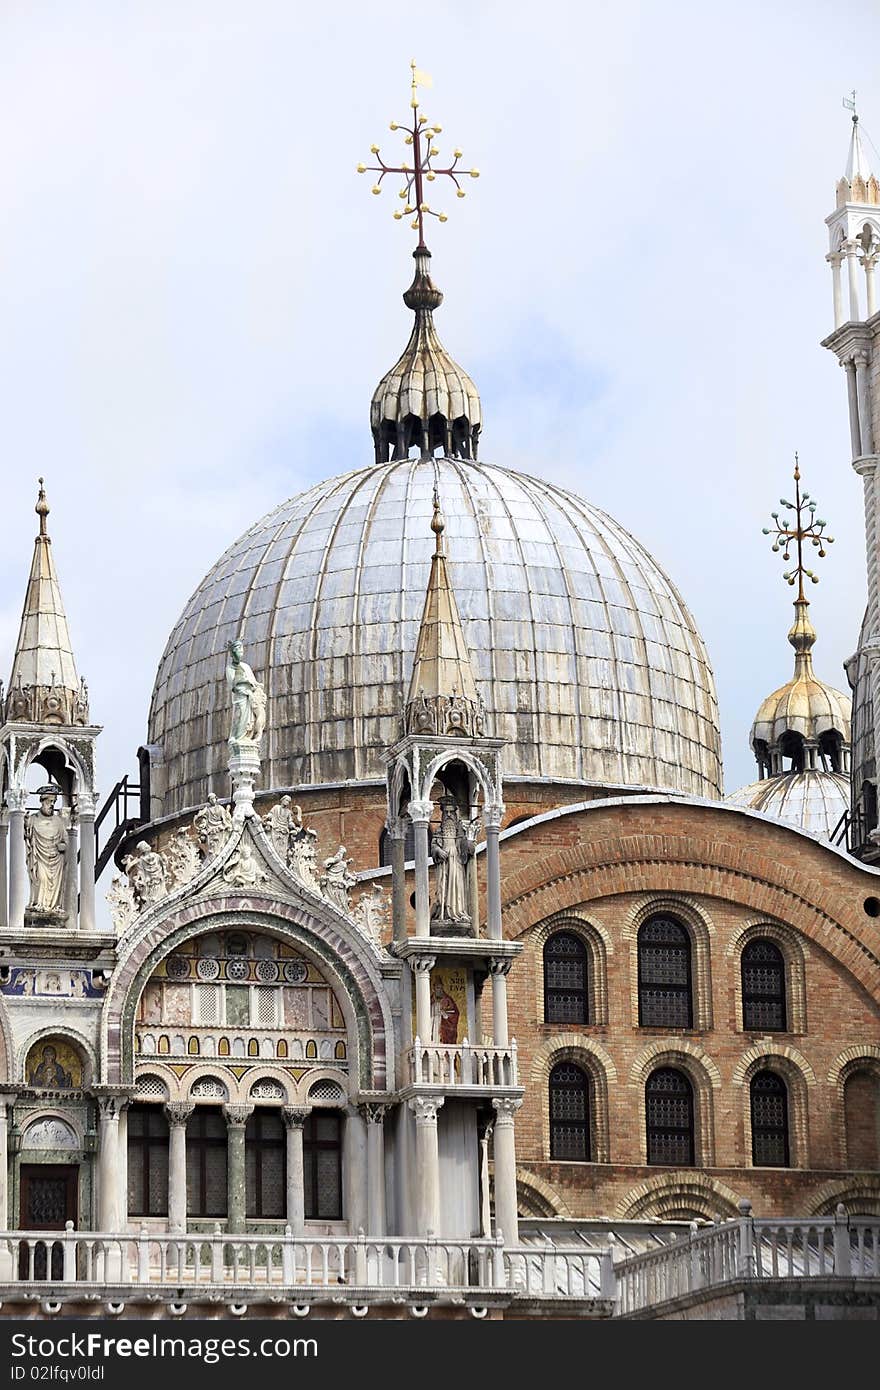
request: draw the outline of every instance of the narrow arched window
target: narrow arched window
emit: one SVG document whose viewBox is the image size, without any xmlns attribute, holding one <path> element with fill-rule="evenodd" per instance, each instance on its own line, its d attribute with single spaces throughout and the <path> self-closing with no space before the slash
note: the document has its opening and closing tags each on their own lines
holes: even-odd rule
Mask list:
<svg viewBox="0 0 880 1390">
<path fill-rule="evenodd" d="M 760 1071 L 752 1078 L 750 1090 L 751 1102 L 752 1156 L 754 1166 L 789 1167 L 788 1097 L 786 1083 L 779 1075 L 771 1071 Z"/>
<path fill-rule="evenodd" d="M 647 1163 L 681 1166 L 694 1164 L 694 1107 L 692 1086 L 688 1078 L 681 1071 L 671 1068 L 660 1068 L 651 1073 L 646 1084 L 646 1115 Z"/>
<path fill-rule="evenodd" d="M 544 981 L 545 1021 L 549 1023 L 589 1023 L 589 1018 L 587 949 L 581 939 L 571 932 L 557 932 L 548 939 L 544 948 Z"/>
<path fill-rule="evenodd" d="M 639 1025 L 679 1028 L 692 1026 L 693 1012 L 691 978 L 691 942 L 687 930 L 673 918 L 661 914 L 647 919 L 638 932 Z"/>
<path fill-rule="evenodd" d="M 245 1134 L 246 1194 L 247 1217 L 282 1219 L 286 1213 L 286 1136 L 280 1111 L 273 1108 L 256 1107 L 247 1122 Z"/>
<path fill-rule="evenodd" d="M 576 1064 L 567 1061 L 558 1063 L 551 1071 L 549 1081 L 550 1131 L 550 1155 L 552 1159 L 575 1161 L 589 1161 L 591 1157 L 590 1126 L 590 1081 L 588 1075 Z"/>
<path fill-rule="evenodd" d="M 743 1024 L 744 1031 L 785 1031 L 787 1026 L 786 1002 L 785 961 L 781 951 L 774 942 L 765 938 L 750 940 L 743 950 L 741 960 Z"/>
</svg>

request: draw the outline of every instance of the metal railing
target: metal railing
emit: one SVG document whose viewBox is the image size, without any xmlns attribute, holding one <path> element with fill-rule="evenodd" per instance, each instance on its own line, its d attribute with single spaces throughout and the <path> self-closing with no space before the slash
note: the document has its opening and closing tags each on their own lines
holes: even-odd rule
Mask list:
<svg viewBox="0 0 880 1390">
<path fill-rule="evenodd" d="M 518 1086 L 517 1044 L 515 1040 L 505 1047 L 470 1044 L 466 1038 L 461 1045 L 423 1044 L 417 1036 L 412 1047 L 405 1052 L 405 1060 L 409 1083 L 445 1086 L 509 1088 Z"/>
</svg>

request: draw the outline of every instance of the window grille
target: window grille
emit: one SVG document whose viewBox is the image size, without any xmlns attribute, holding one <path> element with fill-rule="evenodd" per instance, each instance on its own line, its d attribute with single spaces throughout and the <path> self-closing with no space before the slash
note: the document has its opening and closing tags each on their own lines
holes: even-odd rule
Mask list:
<svg viewBox="0 0 880 1390">
<path fill-rule="evenodd" d="M 311 1219 L 340 1219 L 342 1215 L 342 1135 L 341 1118 L 336 1112 L 318 1112 L 310 1114 L 304 1126 L 303 1139 L 305 1190 L 305 1217 Z"/>
<path fill-rule="evenodd" d="M 557 932 L 548 939 L 544 948 L 544 975 L 545 1021 L 549 1023 L 589 1023 L 587 950 L 580 938 L 569 932 Z"/>
<path fill-rule="evenodd" d="M 562 1062 L 553 1067 L 549 1080 L 550 1127 L 550 1155 L 552 1159 L 564 1160 L 589 1161 L 591 1156 L 590 1131 L 590 1080 L 581 1067 L 569 1062 Z"/>
<path fill-rule="evenodd" d="M 660 1068 L 651 1073 L 646 1085 L 646 1115 L 647 1163 L 690 1167 L 694 1162 L 694 1115 L 693 1092 L 690 1081 L 682 1072 L 671 1068 Z"/>
<path fill-rule="evenodd" d="M 749 941 L 743 950 L 741 961 L 743 1018 L 743 1028 L 747 1031 L 786 1031 L 786 1017 L 785 961 L 781 951 L 772 940 L 760 938 Z"/>
<path fill-rule="evenodd" d="M 217 1025 L 220 1021 L 220 988 L 210 984 L 194 985 L 195 1022 L 202 1025 Z"/>
<path fill-rule="evenodd" d="M 666 916 L 655 916 L 644 922 L 638 934 L 639 1025 L 672 1028 L 691 1028 L 693 1019 L 691 972 L 691 944 L 689 934 L 680 923 Z"/>
<path fill-rule="evenodd" d="M 161 1106 L 134 1103 L 129 1107 L 127 1119 L 128 1179 L 128 1211 L 130 1216 L 165 1216 L 168 1212 L 168 1178 L 169 1160 L 167 1120 Z M 159 1078 L 143 1078 L 157 1082 Z"/>
<path fill-rule="evenodd" d="M 247 1216 L 253 1218 L 283 1218 L 286 1213 L 286 1138 L 282 1121 L 277 1109 L 262 1108 L 254 1111 L 247 1123 L 245 1137 L 246 1183 L 246 1204 Z"/>
<path fill-rule="evenodd" d="M 225 1120 L 219 1110 L 207 1107 L 197 1107 L 187 1124 L 186 1139 L 187 1185 L 187 1213 L 193 1217 L 225 1217 L 227 1213 L 227 1132 Z"/>
<path fill-rule="evenodd" d="M 334 1081 L 324 1080 L 315 1083 L 309 1090 L 308 1099 L 312 1101 L 337 1102 L 345 1098 L 342 1087 Z"/>
<path fill-rule="evenodd" d="M 786 1083 L 778 1074 L 770 1071 L 760 1071 L 752 1078 L 750 1091 L 753 1165 L 758 1166 L 789 1167 L 788 1100 Z"/>
<path fill-rule="evenodd" d="M 136 1079 L 136 1094 L 141 1097 L 147 1097 L 159 1099 L 167 1099 L 169 1093 L 165 1082 L 159 1077 L 153 1074 L 143 1074 Z"/>
<path fill-rule="evenodd" d="M 280 991 L 270 986 L 258 986 L 254 988 L 255 1002 L 256 1026 L 273 1027 L 277 1026 L 278 1003 L 280 999 Z"/>
</svg>

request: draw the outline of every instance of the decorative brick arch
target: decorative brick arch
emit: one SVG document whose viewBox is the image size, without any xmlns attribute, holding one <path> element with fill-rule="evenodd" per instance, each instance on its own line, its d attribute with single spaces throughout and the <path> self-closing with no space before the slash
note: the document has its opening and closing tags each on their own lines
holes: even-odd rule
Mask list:
<svg viewBox="0 0 880 1390">
<path fill-rule="evenodd" d="M 742 953 L 746 946 L 755 939 L 770 939 L 781 951 L 785 965 L 786 1034 L 805 1034 L 807 1029 L 806 978 L 806 960 L 803 939 L 797 931 L 787 925 L 762 917 L 744 924 L 729 942 L 726 953 L 735 963 L 734 975 L 735 1015 L 733 1026 L 736 1031 L 743 1032 L 742 967 Z"/>
<path fill-rule="evenodd" d="M 835 1126 L 840 1167 L 852 1167 L 848 1151 L 849 1147 L 846 1120 L 846 1083 L 853 1074 L 860 1071 L 868 1072 L 875 1077 L 880 1085 L 880 1046 L 873 1044 L 862 1044 L 849 1047 L 839 1054 L 829 1071 L 827 1079 L 829 1084 L 834 1087 L 836 1105 L 835 1110 Z"/>
<path fill-rule="evenodd" d="M 857 1178 L 846 1178 L 826 1183 L 814 1195 L 814 1199 L 810 1214 L 818 1216 L 830 1216 L 835 1214 L 838 1204 L 842 1204 L 850 1216 L 861 1216 L 880 1217 L 880 1173 L 874 1178 L 861 1175 Z"/>
<path fill-rule="evenodd" d="M 623 922 L 622 937 L 629 943 L 632 1017 L 633 1027 L 639 1027 L 638 966 L 638 935 L 643 924 L 654 916 L 667 915 L 678 920 L 688 933 L 691 946 L 691 981 L 693 1028 L 699 1030 L 710 1030 L 712 1025 L 711 939 L 714 934 L 714 926 L 704 908 L 689 894 L 664 895 L 647 894 L 629 910 Z"/>
<path fill-rule="evenodd" d="M 816 1077 L 810 1064 L 796 1048 L 779 1044 L 769 1034 L 741 1056 L 732 1074 L 731 1085 L 742 1089 L 744 1148 L 744 1158 L 751 1164 L 752 1140 L 751 1113 L 751 1080 L 758 1071 L 766 1070 L 778 1073 L 786 1083 L 787 1092 L 790 1162 L 792 1168 L 808 1168 L 810 1164 L 809 1139 L 809 1088 L 816 1086 Z"/>
<path fill-rule="evenodd" d="M 633 1101 L 638 1118 L 641 1153 L 647 1158 L 647 1136 L 645 1086 L 651 1073 L 662 1067 L 675 1068 L 684 1072 L 692 1085 L 694 1098 L 695 1167 L 713 1167 L 715 1160 L 714 1116 L 714 1092 L 721 1088 L 721 1077 L 714 1060 L 697 1045 L 684 1039 L 659 1039 L 645 1047 L 634 1060 L 628 1082 L 637 1094 Z"/>
<path fill-rule="evenodd" d="M 291 944 L 314 962 L 336 993 L 344 1016 L 351 1048 L 356 1047 L 356 1063 L 351 1072 L 361 1089 L 383 1091 L 394 1088 L 393 1026 L 388 993 L 370 955 L 369 943 L 354 942 L 329 918 L 339 916 L 328 912 L 325 920 L 307 908 L 257 894 L 243 898 L 226 894 L 180 906 L 166 917 L 154 919 L 120 957 L 102 1012 L 102 1080 L 117 1084 L 130 1082 L 133 1074 L 133 1041 L 135 1012 L 142 990 L 161 959 L 190 939 L 215 930 L 233 929 L 259 931 Z"/>
<path fill-rule="evenodd" d="M 616 1219 L 668 1219 L 687 1219 L 684 1213 L 691 1213 L 706 1220 L 712 1220 L 717 1216 L 731 1218 L 739 1215 L 737 1194 L 723 1183 L 693 1169 L 661 1173 L 636 1186 L 620 1200 L 615 1211 Z"/>
<path fill-rule="evenodd" d="M 605 1025 L 608 1021 L 607 957 L 613 953 L 613 943 L 605 927 L 589 919 L 583 911 L 559 913 L 536 925 L 529 935 L 529 944 L 533 952 L 533 966 L 536 985 L 536 1008 L 538 1018 L 544 1018 L 544 949 L 548 940 L 557 933 L 568 932 L 581 940 L 588 954 L 588 991 L 590 1024 Z"/>
<path fill-rule="evenodd" d="M 611 1058 L 602 1045 L 588 1036 L 578 1033 L 560 1033 L 547 1040 L 535 1053 L 531 1069 L 531 1079 L 540 1095 L 541 1117 L 542 1153 L 546 1161 L 550 1160 L 549 1076 L 554 1066 L 561 1061 L 570 1061 L 581 1067 L 589 1076 L 591 1083 L 591 1162 L 610 1163 L 610 1135 L 608 1087 L 617 1083 L 617 1071 Z"/>
<path fill-rule="evenodd" d="M 569 1217 L 570 1213 L 565 1203 L 554 1187 L 541 1178 L 524 1168 L 517 1168 L 516 1173 L 517 1192 L 527 1200 L 519 1202 L 519 1216 L 526 1218 L 531 1216 L 548 1217 L 556 1216 Z"/>
</svg>

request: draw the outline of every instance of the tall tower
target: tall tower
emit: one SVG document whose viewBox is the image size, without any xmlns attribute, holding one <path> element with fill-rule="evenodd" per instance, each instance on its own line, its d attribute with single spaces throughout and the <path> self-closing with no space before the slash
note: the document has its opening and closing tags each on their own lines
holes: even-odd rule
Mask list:
<svg viewBox="0 0 880 1390">
<path fill-rule="evenodd" d="M 852 800 L 848 841 L 851 851 L 867 860 L 879 856 L 873 837 L 878 825 L 878 773 L 876 749 L 880 748 L 880 601 L 880 508 L 878 460 L 875 441 L 880 441 L 880 347 L 880 315 L 876 306 L 875 269 L 880 248 L 880 186 L 866 155 L 857 115 L 854 111 L 846 169 L 836 186 L 836 207 L 826 220 L 831 241 L 827 258 L 832 270 L 834 330 L 822 343 L 836 355 L 846 374 L 853 469 L 863 478 L 866 537 L 867 605 L 856 651 L 845 666 L 853 693 Z M 846 295 L 843 286 L 843 264 L 846 268 Z"/>
</svg>

